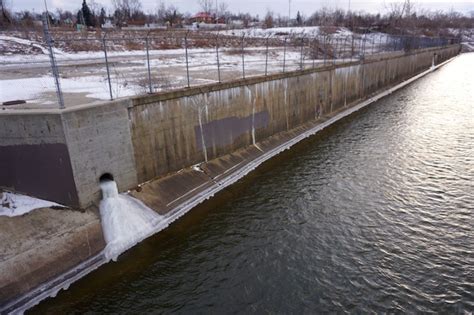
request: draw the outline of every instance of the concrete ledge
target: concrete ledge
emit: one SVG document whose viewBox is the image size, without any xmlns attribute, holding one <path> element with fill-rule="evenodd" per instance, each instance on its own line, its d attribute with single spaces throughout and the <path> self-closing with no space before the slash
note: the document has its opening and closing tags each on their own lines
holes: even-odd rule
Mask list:
<svg viewBox="0 0 474 315">
<path fill-rule="evenodd" d="M 101 251 L 105 247 L 99 216 L 96 208 L 91 208 L 84 212 L 69 210 L 56 210 L 48 208 L 43 208 L 19 217 L 0 217 L 0 243 L 3 244 L 0 254 L 1 261 L 0 268 L 0 306 L 33 289 L 42 283 L 50 281 L 58 275 L 67 271 Z"/>
</svg>

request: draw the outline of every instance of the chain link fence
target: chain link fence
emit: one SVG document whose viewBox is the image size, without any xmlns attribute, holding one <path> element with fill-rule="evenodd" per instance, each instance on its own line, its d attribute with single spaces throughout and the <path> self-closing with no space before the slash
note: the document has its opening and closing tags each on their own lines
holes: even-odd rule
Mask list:
<svg viewBox="0 0 474 315">
<path fill-rule="evenodd" d="M 44 34 L 50 57 L 51 68 L 57 91 L 57 97 L 60 109 L 68 105 L 61 87 L 61 78 L 69 76 L 69 66 L 62 70 L 55 57 L 55 50 L 65 45 L 76 46 L 81 50 L 91 52 L 91 58 L 72 61 L 76 66 L 86 62 L 92 69 L 90 74 L 101 78 L 107 92 L 108 99 L 112 100 L 119 97 L 164 91 L 257 76 L 264 76 L 298 70 L 314 69 L 331 65 L 364 60 L 388 53 L 402 54 L 418 49 L 433 47 L 441 47 L 457 43 L 458 39 L 390 35 L 386 34 L 335 34 L 317 35 L 298 33 L 262 37 L 238 36 L 230 35 L 226 32 L 203 32 L 191 31 L 161 32 L 157 34 L 151 31 L 138 36 L 115 36 L 105 32 L 98 38 L 53 38 L 49 31 L 45 20 L 44 27 Z M 117 46 L 127 50 L 117 53 Z"/>
</svg>

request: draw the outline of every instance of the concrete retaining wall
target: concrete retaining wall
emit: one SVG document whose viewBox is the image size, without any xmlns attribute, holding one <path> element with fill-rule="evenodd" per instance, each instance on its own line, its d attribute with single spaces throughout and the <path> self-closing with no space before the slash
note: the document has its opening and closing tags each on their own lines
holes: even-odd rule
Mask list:
<svg viewBox="0 0 474 315">
<path fill-rule="evenodd" d="M 137 185 L 137 180 L 133 150 L 130 131 L 127 106 L 129 102 L 113 102 L 98 106 L 87 106 L 65 111 L 61 114 L 74 176 L 77 189 L 77 196 L 81 207 L 89 206 L 91 202 L 99 200 L 100 194 L 98 187 L 98 178 L 105 173 L 113 174 L 121 191 L 126 190 Z"/>
<path fill-rule="evenodd" d="M 396 56 L 382 56 L 362 62 L 327 67 L 323 69 L 298 71 L 248 79 L 152 95 L 148 95 L 86 106 L 79 106 L 62 110 L 12 112 L 0 113 L 0 150 L 0 166 L 8 171 L 0 173 L 0 186 L 71 206 L 86 208 L 101 198 L 97 179 L 104 173 L 113 173 L 121 191 L 128 190 L 143 182 L 171 173 L 198 163 L 225 155 L 281 132 L 286 131 L 339 110 L 348 104 L 410 77 L 430 67 L 434 56 L 437 64 L 459 53 L 459 45 L 441 49 L 428 49 Z"/>
<path fill-rule="evenodd" d="M 287 131 L 315 119 L 341 109 L 348 104 L 410 77 L 432 66 L 434 53 L 438 54 L 437 63 L 457 54 L 459 47 L 453 47 L 439 51 L 428 50 L 419 53 L 337 67 L 332 67 L 315 71 L 304 71 L 283 75 L 275 75 L 263 80 L 244 80 L 219 88 L 215 86 L 188 90 L 181 93 L 136 98 L 130 110 L 132 141 L 134 149 L 138 182 L 144 182 L 201 162 L 230 153 L 283 131 Z"/>
<path fill-rule="evenodd" d="M 60 203 L 75 206 L 79 204 L 69 153 L 60 115 L 53 113 L 24 113 L 20 114 L 7 112 L 0 115 L 0 186 L 16 191 L 29 194 L 37 197 L 56 201 Z"/>
</svg>

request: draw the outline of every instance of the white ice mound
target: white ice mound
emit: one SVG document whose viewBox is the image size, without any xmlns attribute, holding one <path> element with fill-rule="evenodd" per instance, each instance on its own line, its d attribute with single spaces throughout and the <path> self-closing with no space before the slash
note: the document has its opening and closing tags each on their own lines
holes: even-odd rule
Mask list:
<svg viewBox="0 0 474 315">
<path fill-rule="evenodd" d="M 164 221 L 162 216 L 153 211 L 140 201 L 127 195 L 119 194 L 115 181 L 107 180 L 101 182 L 100 186 L 102 190 L 103 198 L 100 204 L 100 210 L 102 227 L 105 240 L 107 245 L 104 251 L 105 255 L 108 260 L 116 260 L 119 255 L 151 235 L 167 227 L 168 224 Z"/>
</svg>

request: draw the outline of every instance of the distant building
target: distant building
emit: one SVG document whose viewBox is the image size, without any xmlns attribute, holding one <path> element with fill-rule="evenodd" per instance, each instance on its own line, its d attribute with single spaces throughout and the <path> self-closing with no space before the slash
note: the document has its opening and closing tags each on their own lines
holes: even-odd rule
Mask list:
<svg viewBox="0 0 474 315">
<path fill-rule="evenodd" d="M 235 19 L 237 20 L 231 20 L 230 22 L 231 26 L 236 27 L 243 27 L 244 25 L 244 21 L 239 19 Z"/>
<path fill-rule="evenodd" d="M 225 19 L 222 17 L 216 18 L 215 14 L 212 14 L 204 12 L 199 12 L 192 17 L 191 17 L 190 21 L 193 23 L 197 23 L 214 24 L 225 24 Z"/>
<path fill-rule="evenodd" d="M 104 24 L 103 24 L 100 26 L 104 29 L 113 29 L 115 27 L 111 19 L 106 19 Z"/>
<path fill-rule="evenodd" d="M 195 22 L 190 26 L 186 27 L 187 29 L 198 30 L 218 29 L 224 29 L 228 26 L 225 24 L 214 24 L 216 23 L 211 24 L 202 22 L 200 23 Z"/>
<path fill-rule="evenodd" d="M 139 19 L 141 20 L 130 20 L 127 22 L 127 26 L 130 27 L 135 27 L 144 28 L 146 24 L 146 21 L 143 19 Z"/>
<path fill-rule="evenodd" d="M 62 23 L 66 25 L 70 26 L 74 24 L 73 20 L 71 18 L 67 18 L 63 20 Z"/>
<path fill-rule="evenodd" d="M 198 12 L 198 13 L 194 15 L 191 19 L 191 22 L 196 23 L 212 23 L 214 22 L 214 18 L 211 14 L 204 12 Z"/>
<path fill-rule="evenodd" d="M 129 23 L 128 26 L 123 27 L 120 29 L 125 30 L 152 30 L 163 29 L 167 29 L 167 26 L 160 25 L 155 23 L 148 23 L 141 25 L 143 24 L 133 24 Z"/>
</svg>

